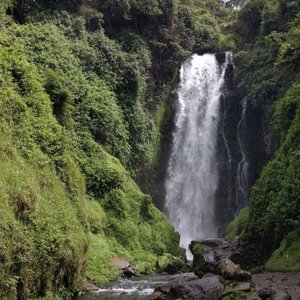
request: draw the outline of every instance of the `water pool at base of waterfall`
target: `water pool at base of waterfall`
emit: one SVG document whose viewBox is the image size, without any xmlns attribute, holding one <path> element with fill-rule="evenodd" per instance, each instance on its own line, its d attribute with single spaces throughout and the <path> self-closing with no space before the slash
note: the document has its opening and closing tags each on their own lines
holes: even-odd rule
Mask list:
<svg viewBox="0 0 300 300">
<path fill-rule="evenodd" d="M 183 274 L 169 275 L 161 275 L 145 276 L 137 277 L 130 279 L 121 278 L 115 282 L 113 282 L 102 287 L 99 290 L 80 295 L 75 298 L 77 300 L 146 300 L 150 299 L 154 291 L 155 287 L 161 285 L 179 277 L 192 275 L 194 274 L 188 273 L 181 273 Z"/>
</svg>

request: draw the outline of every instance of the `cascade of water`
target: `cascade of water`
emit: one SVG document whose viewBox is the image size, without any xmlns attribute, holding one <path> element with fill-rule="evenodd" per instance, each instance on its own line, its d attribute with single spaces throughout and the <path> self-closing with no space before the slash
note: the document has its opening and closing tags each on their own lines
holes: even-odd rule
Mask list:
<svg viewBox="0 0 300 300">
<path fill-rule="evenodd" d="M 182 66 L 180 74 L 180 84 L 178 90 L 178 97 L 172 151 L 169 163 L 166 184 L 166 208 L 169 219 L 181 235 L 181 245 L 187 249 L 191 240 L 196 238 L 217 237 L 217 230 L 214 219 L 215 195 L 218 183 L 218 175 L 216 163 L 216 144 L 219 119 L 221 89 L 223 85 L 226 67 L 231 59 L 230 53 L 226 53 L 226 61 L 220 66 L 214 54 L 207 54 L 200 56 L 196 54 Z"/>
<path fill-rule="evenodd" d="M 237 210 L 236 215 L 241 208 L 246 206 L 248 199 L 249 188 L 248 177 L 248 171 L 249 163 L 247 159 L 245 142 L 243 137 L 247 136 L 246 135 L 246 123 L 247 101 L 247 97 L 244 97 L 241 102 L 242 107 L 242 111 L 240 120 L 237 127 L 237 138 L 239 150 L 241 155 L 241 159 L 238 164 L 237 174 L 236 189 L 236 198 Z"/>
</svg>

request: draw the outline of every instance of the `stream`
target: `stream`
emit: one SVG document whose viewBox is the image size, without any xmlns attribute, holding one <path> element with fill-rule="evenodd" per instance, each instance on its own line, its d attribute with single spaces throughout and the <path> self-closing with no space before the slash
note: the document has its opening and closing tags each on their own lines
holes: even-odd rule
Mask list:
<svg viewBox="0 0 300 300">
<path fill-rule="evenodd" d="M 138 277 L 131 279 L 120 278 L 118 281 L 110 283 L 100 288 L 97 291 L 89 292 L 83 295 L 77 296 L 76 300 L 146 300 L 150 298 L 154 290 L 157 286 L 168 282 L 176 278 L 189 275 L 194 275 L 189 273 L 181 273 L 183 274 L 169 275 L 160 275 L 144 276 Z"/>
</svg>

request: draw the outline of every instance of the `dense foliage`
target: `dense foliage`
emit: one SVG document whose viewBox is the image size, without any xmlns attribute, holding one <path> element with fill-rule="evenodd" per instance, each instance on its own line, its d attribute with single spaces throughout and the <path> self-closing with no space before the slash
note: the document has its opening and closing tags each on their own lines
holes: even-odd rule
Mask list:
<svg viewBox="0 0 300 300">
<path fill-rule="evenodd" d="M 262 169 L 257 181 L 252 190 L 249 208 L 248 222 L 243 221 L 243 232 L 241 241 L 242 253 L 246 265 L 263 264 L 288 233 L 299 227 L 300 215 L 299 165 L 300 125 L 299 78 L 300 64 L 300 6 L 299 1 L 282 1 L 256 0 L 254 1 L 245 1 L 242 7 L 236 14 L 236 21 L 230 25 L 236 42 L 236 77 L 240 84 L 246 87 L 250 100 L 260 113 L 261 124 L 257 139 L 258 144 L 261 150 L 261 156 L 257 158 L 258 170 Z M 276 257 L 285 253 L 276 251 Z M 244 216 L 239 216 L 236 222 Z M 289 268 L 281 268 L 285 270 Z"/>
<path fill-rule="evenodd" d="M 0 297 L 6 299 L 52 298 L 57 297 L 67 299 L 84 287 L 87 276 L 101 283 L 116 277 L 119 271 L 108 263 L 111 257 L 121 255 L 135 263 L 138 269 L 146 273 L 153 271 L 158 254 L 166 259 L 179 254 L 178 236 L 163 214 L 156 209 L 150 196 L 142 193 L 133 178 L 147 191 L 159 173 L 162 144 L 169 131 L 164 131 L 166 119 L 172 119 L 171 92 L 176 84 L 180 63 L 193 52 L 219 51 L 230 48 L 235 51 L 236 81 L 246 89 L 250 100 L 260 113 L 261 120 L 258 144 L 264 150 L 258 162 L 258 170 L 262 170 L 252 192 L 249 210 L 244 210 L 229 230 L 230 235 L 241 234 L 242 255 L 252 263 L 249 251 L 255 254 L 256 264 L 266 261 L 283 240 L 279 250 L 274 253 L 267 265 L 272 270 L 274 260 L 280 260 L 286 271 L 292 263 L 285 261 L 282 255 L 296 252 L 299 243 L 292 244 L 292 239 L 299 236 L 300 207 L 299 172 L 300 111 L 299 100 L 300 25 L 299 2 L 295 0 L 233 0 L 229 1 L 205 0 L 102 0 L 1 0 L 0 5 L 0 118 Z"/>
<path fill-rule="evenodd" d="M 152 171 L 159 160 L 161 129 L 165 111 L 170 111 L 165 100 L 176 82 L 179 64 L 193 51 L 219 50 L 227 43 L 216 21 L 226 12 L 219 1 L 166 0 L 138 1 L 83 1 L 5 0 L 0 3 L 0 168 L 0 299 L 59 298 L 67 299 L 85 286 L 86 275 L 101 283 L 116 277 L 119 271 L 108 262 L 112 256 L 124 256 L 144 272 L 152 272 L 158 255 L 179 255 L 178 236 L 163 214 L 155 208 L 149 195 L 143 194 L 131 177 L 144 182 L 152 180 Z"/>
</svg>

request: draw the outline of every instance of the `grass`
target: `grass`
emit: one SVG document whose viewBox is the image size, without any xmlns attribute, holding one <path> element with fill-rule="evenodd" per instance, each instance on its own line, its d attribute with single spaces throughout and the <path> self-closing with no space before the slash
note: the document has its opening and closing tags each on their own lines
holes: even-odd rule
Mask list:
<svg viewBox="0 0 300 300">
<path fill-rule="evenodd" d="M 85 259 L 87 243 L 83 228 L 78 219 L 74 205 L 68 198 L 63 185 L 51 170 L 47 168 L 38 170 L 34 167 L 25 162 L 5 137 L 1 142 L 2 146 L 11 147 L 10 152 L 15 153 L 13 159 L 1 151 L 0 162 L 1 175 L 0 180 L 1 191 L 0 198 L 1 213 L 0 232 L 1 239 L 0 246 L 1 265 L 0 280 L 0 295 L 14 299 L 17 292 L 21 290 L 26 297 L 32 297 L 38 294 L 43 295 L 42 287 L 57 294 L 62 288 L 61 283 L 64 277 L 68 277 L 64 287 L 70 293 L 83 285 L 83 275 L 85 271 Z M 75 272 L 71 271 L 75 268 Z"/>
<path fill-rule="evenodd" d="M 229 240 L 233 240 L 242 233 L 245 227 L 249 217 L 249 208 L 247 207 L 242 209 L 241 209 L 239 213 L 236 217 L 227 227 L 226 232 L 225 239 Z"/>
<path fill-rule="evenodd" d="M 120 272 L 109 263 L 110 258 L 116 255 L 125 257 L 142 272 L 149 273 L 155 269 L 157 257 L 169 253 L 174 256 L 180 254 L 179 237 L 162 213 L 155 208 L 150 197 L 141 191 L 124 167 L 137 177 L 152 176 L 151 168 L 156 162 L 160 139 L 159 129 L 165 116 L 165 109 L 158 110 L 155 123 L 155 112 L 159 105 L 154 99 L 156 94 L 162 103 L 169 91 L 168 79 L 158 87 L 147 86 L 152 67 L 151 62 L 156 60 L 152 55 L 145 39 L 137 34 L 131 35 L 131 39 L 118 42 L 107 37 L 102 29 L 87 32 L 84 17 L 53 9 L 42 12 L 42 7 L 38 7 L 38 14 L 33 11 L 36 4 L 19 6 L 19 13 L 31 22 L 14 22 L 13 4 L 17 1 L 5 0 L 0 6 L 0 176 L 0 298 L 16 299 L 57 298 L 69 299 L 74 293 L 85 286 L 86 275 L 95 279 L 97 283 L 104 283 L 116 277 Z M 175 48 L 177 54 L 166 64 L 171 66 L 160 74 L 176 73 L 178 64 L 189 52 L 181 49 L 179 36 Z M 167 36 L 164 45 L 175 45 Z"/>
<path fill-rule="evenodd" d="M 296 272 L 300 271 L 300 230 L 298 229 L 290 233 L 289 233 L 281 243 L 279 249 L 275 250 L 270 258 L 265 265 L 266 271 L 275 272 Z"/>
</svg>

